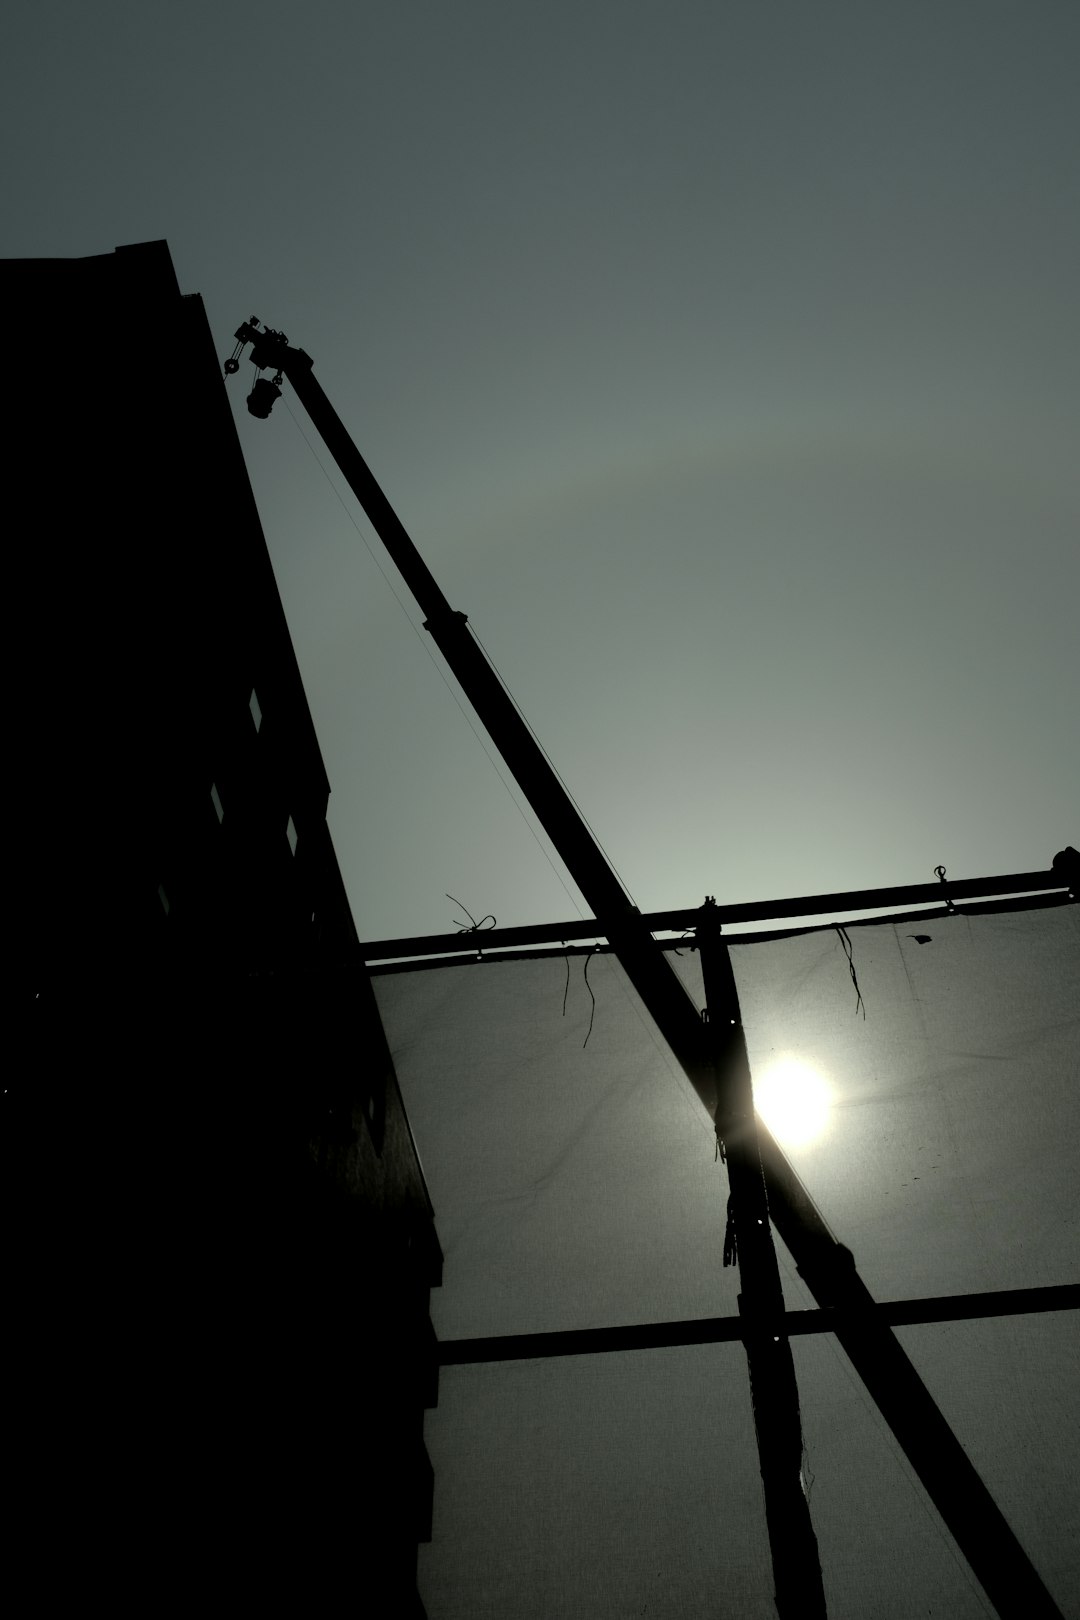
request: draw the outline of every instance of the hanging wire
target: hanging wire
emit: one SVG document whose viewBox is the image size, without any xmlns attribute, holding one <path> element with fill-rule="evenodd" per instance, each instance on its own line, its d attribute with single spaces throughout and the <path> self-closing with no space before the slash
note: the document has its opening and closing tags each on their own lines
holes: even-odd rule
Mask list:
<svg viewBox="0 0 1080 1620">
<path fill-rule="evenodd" d="M 579 918 L 584 921 L 585 915 L 576 897 L 567 884 L 561 871 L 552 858 L 488 746 L 433 653 L 430 646 L 412 617 L 364 532 L 346 503 L 333 479 L 285 396 L 286 409 L 346 516 L 358 535 L 413 632 L 465 720 L 534 840 L 567 896 Z"/>
</svg>

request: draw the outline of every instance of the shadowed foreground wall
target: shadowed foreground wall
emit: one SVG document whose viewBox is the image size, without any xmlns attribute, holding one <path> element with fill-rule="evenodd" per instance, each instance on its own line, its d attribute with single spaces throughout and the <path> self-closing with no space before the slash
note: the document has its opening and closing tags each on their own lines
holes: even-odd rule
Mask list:
<svg viewBox="0 0 1080 1620">
<path fill-rule="evenodd" d="M 416 1543 L 430 1533 L 432 1478 L 421 1429 L 438 1382 L 427 1295 L 442 1273 L 431 1208 L 324 819 L 329 789 L 200 300 L 180 295 L 164 243 L 91 259 L 0 265 L 11 339 L 7 373 L 9 500 L 25 514 L 10 559 L 23 646 L 12 731 L 22 811 L 12 838 L 17 1055 L 4 1095 L 8 1370 L 5 1455 L 9 1535 L 44 1606 L 96 1602 L 139 1613 L 178 1601 L 416 1615 Z M 63 365 L 40 363 L 44 339 Z"/>
</svg>

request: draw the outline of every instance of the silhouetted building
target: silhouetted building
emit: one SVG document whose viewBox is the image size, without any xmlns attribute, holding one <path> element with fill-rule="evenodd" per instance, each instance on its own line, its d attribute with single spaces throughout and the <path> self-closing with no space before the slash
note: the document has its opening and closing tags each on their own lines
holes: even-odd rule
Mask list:
<svg viewBox="0 0 1080 1620">
<path fill-rule="evenodd" d="M 325 821 L 329 787 L 200 298 L 181 295 L 165 243 L 150 243 L 83 260 L 4 262 L 10 605 L 18 652 L 12 685 L 15 907 L 9 931 L 15 954 L 21 1043 L 5 1097 L 10 1275 L 9 1480 L 17 1501 L 13 1537 L 40 1572 L 41 1596 L 156 1609 L 175 1600 L 418 1616 L 415 1543 L 430 1533 L 431 1473 L 422 1438 L 423 1408 L 436 1400 L 437 1366 L 427 1293 L 442 1272 L 432 1213 Z"/>
</svg>

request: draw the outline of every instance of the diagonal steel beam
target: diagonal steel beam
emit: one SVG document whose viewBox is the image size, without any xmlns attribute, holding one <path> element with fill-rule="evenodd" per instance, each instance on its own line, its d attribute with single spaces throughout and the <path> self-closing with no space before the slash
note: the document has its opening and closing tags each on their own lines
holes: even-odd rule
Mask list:
<svg viewBox="0 0 1080 1620">
<path fill-rule="evenodd" d="M 837 1337 L 1002 1620 L 1062 1620 L 1061 1614 L 1027 1555 L 891 1328 L 881 1319 L 869 1290 L 858 1275 L 852 1253 L 836 1241 L 787 1159 L 767 1129 L 759 1123 L 759 1138 L 771 1217 L 818 1305 L 837 1313 Z"/>
</svg>

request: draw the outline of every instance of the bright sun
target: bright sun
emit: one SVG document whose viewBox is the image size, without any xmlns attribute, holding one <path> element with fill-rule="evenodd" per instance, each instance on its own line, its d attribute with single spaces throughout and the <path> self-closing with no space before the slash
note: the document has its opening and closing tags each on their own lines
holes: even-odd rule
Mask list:
<svg viewBox="0 0 1080 1620">
<path fill-rule="evenodd" d="M 753 1081 L 755 1110 L 782 1146 L 803 1146 L 816 1140 L 826 1127 L 832 1099 L 828 1084 L 820 1072 L 807 1061 L 785 1054 L 769 1063 Z"/>
</svg>

